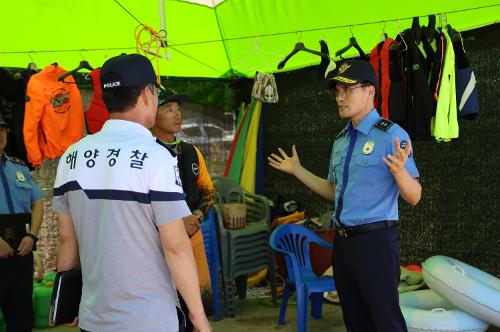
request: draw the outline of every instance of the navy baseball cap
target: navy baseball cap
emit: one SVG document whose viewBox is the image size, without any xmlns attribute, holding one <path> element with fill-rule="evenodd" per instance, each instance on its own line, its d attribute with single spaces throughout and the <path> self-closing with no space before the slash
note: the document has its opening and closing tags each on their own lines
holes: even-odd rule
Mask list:
<svg viewBox="0 0 500 332">
<path fill-rule="evenodd" d="M 102 66 L 100 74 L 100 81 L 102 90 L 107 90 L 115 88 L 134 87 L 143 87 L 149 84 L 155 84 L 160 89 L 164 89 L 157 81 L 157 77 L 153 67 L 149 59 L 142 55 L 138 54 L 123 54 L 109 59 Z"/>
<path fill-rule="evenodd" d="M 158 107 L 170 102 L 176 102 L 180 105 L 185 102 L 189 100 L 189 95 L 184 93 L 177 93 L 175 90 L 168 88 L 163 90 L 159 93 L 158 100 Z"/>
<path fill-rule="evenodd" d="M 10 127 L 9 125 L 4 119 L 1 113 L 0 114 L 0 126 L 9 127 Z"/>
<path fill-rule="evenodd" d="M 376 76 L 375 72 L 370 63 L 365 61 L 359 60 L 347 60 L 340 65 L 337 69 L 329 73 L 326 78 L 328 88 L 334 88 L 338 82 L 343 85 L 350 86 L 360 83 L 369 83 L 376 87 Z"/>
</svg>

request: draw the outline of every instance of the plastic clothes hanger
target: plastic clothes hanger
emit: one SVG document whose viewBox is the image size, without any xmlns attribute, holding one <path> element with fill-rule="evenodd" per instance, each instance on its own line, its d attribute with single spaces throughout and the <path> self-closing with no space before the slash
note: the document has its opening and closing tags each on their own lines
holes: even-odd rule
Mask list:
<svg viewBox="0 0 500 332">
<path fill-rule="evenodd" d="M 300 51 L 302 51 L 317 55 L 323 58 L 327 59 L 331 59 L 329 55 L 329 54 L 321 52 L 320 52 L 306 48 L 302 42 L 297 42 L 299 43 L 296 43 L 293 50 L 278 63 L 277 69 L 283 69 L 286 63 L 289 59 Z"/>
<path fill-rule="evenodd" d="M 417 45 L 420 44 L 421 40 L 421 37 L 422 33 L 419 21 L 419 17 L 414 17 L 412 22 L 412 26 L 411 29 L 413 32 L 415 38 L 415 42 Z"/>
<path fill-rule="evenodd" d="M 427 29 L 428 35 L 427 37 L 430 44 L 435 38 L 436 26 L 436 16 L 434 15 L 429 15 L 428 18 L 428 24 Z"/>
<path fill-rule="evenodd" d="M 81 60 L 79 66 L 63 74 L 58 77 L 58 81 L 63 81 L 64 83 L 68 83 L 69 82 L 64 82 L 64 80 L 67 77 L 74 74 L 82 69 L 86 69 L 91 71 L 95 69 L 85 60 Z"/>
<path fill-rule="evenodd" d="M 362 50 L 353 34 L 352 29 L 350 26 L 351 34 L 351 36 L 349 40 L 349 44 L 335 53 L 335 56 L 340 56 L 343 60 L 342 54 L 343 54 L 348 50 L 353 47 L 359 52 L 360 56 L 361 59 L 366 60 L 368 59 L 364 51 Z"/>
</svg>

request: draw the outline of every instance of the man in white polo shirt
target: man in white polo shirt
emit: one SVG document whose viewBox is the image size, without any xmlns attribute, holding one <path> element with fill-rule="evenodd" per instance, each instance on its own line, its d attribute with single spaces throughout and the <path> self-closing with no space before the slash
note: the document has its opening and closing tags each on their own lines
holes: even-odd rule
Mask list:
<svg viewBox="0 0 500 332">
<path fill-rule="evenodd" d="M 54 191 L 53 208 L 58 212 L 60 241 L 57 264 L 58 271 L 70 270 L 81 265 L 83 285 L 79 314 L 79 325 L 82 331 L 103 332 L 128 331 L 182 331 L 185 325 L 178 307 L 177 288 L 189 307 L 189 317 L 198 332 L 209 332 L 211 328 L 203 309 L 192 249 L 181 218 L 191 214 L 184 198 L 175 155 L 157 142 L 148 129 L 153 126 L 157 109 L 157 79 L 149 59 L 137 54 L 117 56 L 106 61 L 101 71 L 102 98 L 110 114 L 110 118 L 99 133 L 87 136 L 69 148 L 60 159 Z"/>
</svg>

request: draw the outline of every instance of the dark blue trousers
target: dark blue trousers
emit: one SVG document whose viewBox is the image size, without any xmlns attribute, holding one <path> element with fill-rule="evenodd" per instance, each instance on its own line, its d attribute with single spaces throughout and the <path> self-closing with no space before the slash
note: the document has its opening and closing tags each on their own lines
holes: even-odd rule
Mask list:
<svg viewBox="0 0 500 332">
<path fill-rule="evenodd" d="M 26 256 L 14 256 L 7 259 L 0 259 L 0 308 L 4 315 L 7 327 L 7 332 L 29 332 L 32 330 L 34 319 L 32 296 L 33 288 L 33 254 L 31 253 Z"/>
<path fill-rule="evenodd" d="M 396 227 L 370 231 L 347 238 L 339 236 L 335 238 L 333 261 L 334 277 L 340 301 L 346 328 L 350 332 L 407 332 L 407 327 L 399 306 L 399 295 L 397 289 L 400 277 L 399 248 L 399 240 Z"/>
</svg>

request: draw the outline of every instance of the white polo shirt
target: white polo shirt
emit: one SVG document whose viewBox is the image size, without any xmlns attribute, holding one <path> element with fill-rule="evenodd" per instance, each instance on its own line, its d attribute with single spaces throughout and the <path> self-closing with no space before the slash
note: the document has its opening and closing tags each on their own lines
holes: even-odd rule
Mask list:
<svg viewBox="0 0 500 332">
<path fill-rule="evenodd" d="M 54 190 L 53 208 L 57 213 L 71 213 L 77 236 L 83 277 L 83 288 L 79 314 L 79 327 L 89 331 L 109 332 L 122 331 L 178 331 L 178 320 L 175 307 L 178 303 L 176 288 L 165 262 L 158 230 L 159 226 L 192 214 L 185 201 L 177 166 L 177 159 L 164 147 L 158 144 L 148 129 L 134 122 L 119 120 L 108 120 L 100 132 L 87 136 L 69 148 L 60 159 Z"/>
</svg>

